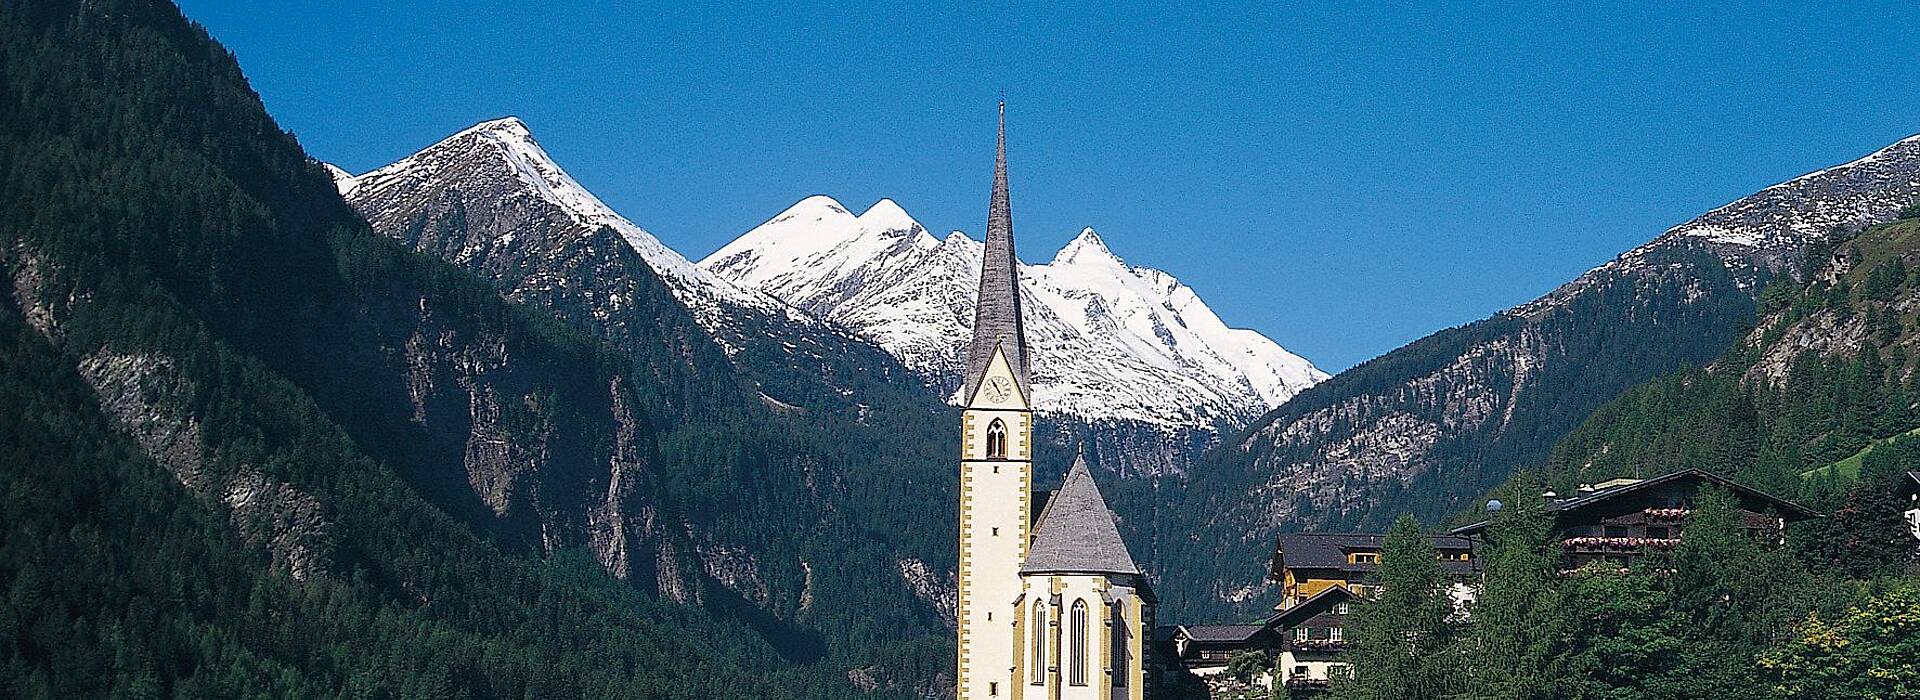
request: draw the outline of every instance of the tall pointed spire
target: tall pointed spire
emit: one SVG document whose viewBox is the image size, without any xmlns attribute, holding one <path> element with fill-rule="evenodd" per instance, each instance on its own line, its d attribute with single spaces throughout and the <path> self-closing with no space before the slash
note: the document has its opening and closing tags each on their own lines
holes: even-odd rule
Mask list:
<svg viewBox="0 0 1920 700">
<path fill-rule="evenodd" d="M 972 340 L 969 348 L 964 400 L 971 400 L 987 370 L 996 349 L 1003 353 L 1015 378 L 1022 396 L 1030 403 L 1029 376 L 1018 282 L 1018 263 L 1014 247 L 1009 199 L 1005 139 L 1005 104 L 1003 100 L 999 106 L 999 115 L 994 178 Z"/>
</svg>

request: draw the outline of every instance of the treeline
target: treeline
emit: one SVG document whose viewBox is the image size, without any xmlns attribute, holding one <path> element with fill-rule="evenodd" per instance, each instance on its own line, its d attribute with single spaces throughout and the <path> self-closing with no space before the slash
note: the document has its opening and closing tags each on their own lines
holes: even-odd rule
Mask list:
<svg viewBox="0 0 1920 700">
<path fill-rule="evenodd" d="M 1485 584 L 1476 601 L 1457 611 L 1429 540 L 1410 517 L 1397 522 L 1388 539 L 1379 576 L 1386 590 L 1377 601 L 1356 608 L 1349 659 L 1355 667 L 1353 679 L 1334 683 L 1332 696 L 1341 700 L 1464 699 L 1571 699 L 1709 698 L 1874 699 L 1914 697 L 1920 682 L 1920 580 L 1900 573 L 1912 566 L 1913 547 L 1874 578 L 1858 579 L 1804 556 L 1801 543 L 1781 548 L 1743 534 L 1736 500 L 1723 490 L 1707 490 L 1688 519 L 1684 541 L 1672 552 L 1648 553 L 1628 569 L 1600 562 L 1572 573 L 1557 571 L 1559 549 L 1538 483 L 1523 475 L 1496 496 L 1509 505 L 1493 514 L 1482 554 Z"/>
</svg>

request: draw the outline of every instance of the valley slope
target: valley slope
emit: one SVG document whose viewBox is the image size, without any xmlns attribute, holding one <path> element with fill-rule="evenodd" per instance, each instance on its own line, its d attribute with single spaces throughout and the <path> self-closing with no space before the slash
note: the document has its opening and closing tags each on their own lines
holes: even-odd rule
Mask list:
<svg viewBox="0 0 1920 700">
<path fill-rule="evenodd" d="M 1161 566 L 1215 575 L 1171 594 L 1176 608 L 1225 612 L 1264 606 L 1263 568 L 1276 533 L 1294 530 L 1380 529 L 1397 513 L 1411 511 L 1433 523 L 1465 508 L 1518 467 L 1544 462 L 1553 443 L 1621 391 L 1656 376 L 1702 364 L 1720 355 L 1752 321 L 1757 293 L 1772 277 L 1794 269 L 1809 244 L 1832 230 L 1886 220 L 1920 196 L 1920 136 L 1901 141 L 1864 158 L 1775 185 L 1687 222 L 1537 300 L 1485 320 L 1436 333 L 1343 373 L 1301 394 L 1216 450 L 1196 467 L 1162 537 L 1191 536 L 1194 547 L 1167 548 Z"/>
</svg>

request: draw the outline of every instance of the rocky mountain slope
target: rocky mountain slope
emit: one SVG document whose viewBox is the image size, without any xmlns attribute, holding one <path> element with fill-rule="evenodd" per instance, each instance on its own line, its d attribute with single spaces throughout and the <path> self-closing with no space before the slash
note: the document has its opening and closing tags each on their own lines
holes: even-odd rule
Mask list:
<svg viewBox="0 0 1920 700">
<path fill-rule="evenodd" d="M 945 527 L 902 522 L 863 499 L 927 499 L 951 486 L 929 478 L 919 494 L 884 462 L 845 457 L 788 435 L 801 432 L 742 386 L 658 275 L 633 274 L 631 305 L 660 309 L 645 330 L 655 342 L 617 349 L 542 312 L 505 301 L 484 281 L 373 232 L 296 142 L 270 119 L 231 55 L 164 1 L 104 0 L 84 4 L 22 0 L 0 13 L 0 257 L 0 577 L 10 594 L 0 618 L 0 694 L 23 697 L 164 696 L 658 697 L 663 698 L 909 696 L 908 682 L 931 687 L 950 656 L 937 605 L 919 600 L 900 551 L 939 557 L 938 543 L 898 539 Z M 734 394 L 707 405 L 672 401 L 681 388 L 654 379 L 669 368 L 690 385 Z M 838 435 L 833 447 L 863 454 L 876 448 L 858 435 Z M 696 410 L 714 420 L 691 425 L 675 417 Z"/>
<path fill-rule="evenodd" d="M 1252 605 L 1262 591 L 1258 566 L 1277 531 L 1382 527 L 1395 512 L 1411 510 L 1431 520 L 1456 512 L 1520 466 L 1542 462 L 1553 443 L 1601 404 L 1653 376 L 1708 362 L 1735 340 L 1752 317 L 1757 292 L 1772 276 L 1793 270 L 1808 244 L 1832 229 L 1885 220 L 1920 196 L 1920 138 L 1909 138 L 1852 163 L 1813 172 L 1753 194 L 1689 221 L 1529 304 L 1472 324 L 1437 333 L 1343 373 L 1284 404 L 1197 467 L 1169 534 L 1192 532 L 1211 545 L 1179 552 L 1172 566 L 1206 567 L 1220 560 L 1248 563 L 1219 573 L 1210 589 L 1175 604 L 1217 610 Z"/>
<path fill-rule="evenodd" d="M 920 382 L 873 344 L 760 293 L 738 287 L 701 269 L 601 202 L 558 167 L 520 120 L 511 117 L 477 124 L 390 165 L 355 177 L 330 167 L 342 195 L 379 231 L 494 282 L 506 298 L 547 310 L 623 349 L 669 344 L 682 357 L 652 367 L 655 380 L 669 388 L 673 401 L 695 404 L 723 399 L 729 390 L 694 383 L 680 365 L 725 362 L 770 405 L 846 410 L 878 400 L 871 395 L 911 390 Z M 664 282 L 671 299 L 648 296 L 643 288 L 655 277 Z M 690 328 L 675 321 L 689 312 L 698 325 Z M 705 357 L 716 343 L 725 356 Z"/>
<path fill-rule="evenodd" d="M 1255 331 L 1227 327 L 1190 288 L 1162 271 L 1126 265 L 1088 228 L 1044 264 L 1021 265 L 1038 409 L 1045 412 L 1095 419 L 1119 419 L 1177 428 L 1237 426 L 1292 397 L 1327 375 Z M 933 377 L 949 393 L 957 388 L 980 264 L 981 244 L 957 231 L 939 240 L 891 200 L 881 200 L 857 216 L 828 196 L 806 198 L 700 261 L 700 268 L 872 338 L 910 367 Z"/>
</svg>

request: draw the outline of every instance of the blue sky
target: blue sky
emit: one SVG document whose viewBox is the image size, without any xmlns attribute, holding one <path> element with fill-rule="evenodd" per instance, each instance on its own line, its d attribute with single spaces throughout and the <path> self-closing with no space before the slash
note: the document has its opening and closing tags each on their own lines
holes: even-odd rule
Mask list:
<svg viewBox="0 0 1920 700">
<path fill-rule="evenodd" d="M 856 209 L 892 197 L 936 233 L 982 230 L 990 181 L 993 103 L 1007 93 L 1016 228 L 1025 260 L 1042 263 L 1084 226 L 1094 226 L 1129 263 L 1166 269 L 1190 284 L 1232 325 L 1256 328 L 1329 370 L 1339 370 L 1427 334 L 1530 299 L 1697 213 L 1805 171 L 1847 161 L 1920 130 L 1920 7 L 1912 3 L 1724 6 L 1705 3 L 1451 3 L 1392 8 L 1319 2 L 1292 9 L 1218 3 L 1125 5 L 858 3 L 806 8 L 778 2 L 692 8 L 641 3 L 183 1 L 184 10 L 234 51 L 273 115 L 317 156 L 358 172 L 385 164 L 479 120 L 518 114 L 566 169 L 611 205 L 695 260 L 810 193 L 830 194 Z"/>
</svg>

